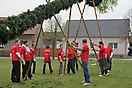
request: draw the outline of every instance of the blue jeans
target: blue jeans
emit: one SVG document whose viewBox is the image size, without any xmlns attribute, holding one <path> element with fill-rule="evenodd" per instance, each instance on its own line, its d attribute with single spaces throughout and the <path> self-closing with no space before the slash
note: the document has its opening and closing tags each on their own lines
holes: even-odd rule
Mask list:
<svg viewBox="0 0 132 88">
<path fill-rule="evenodd" d="M 76 69 L 78 72 L 78 62 L 76 56 L 74 56 L 74 69 Z M 77 68 L 75 68 L 75 67 L 76 67 Z"/>
<path fill-rule="evenodd" d="M 107 63 L 109 65 L 107 62 L 107 57 L 106 59 L 105 57 L 104 62 L 105 68 L 104 66 L 105 70 L 105 74 L 107 74 L 107 69 L 108 71 Z"/>
<path fill-rule="evenodd" d="M 90 73 L 88 69 L 88 62 L 82 62 L 82 64 L 84 71 L 84 77 L 85 83 L 90 83 Z"/>
</svg>

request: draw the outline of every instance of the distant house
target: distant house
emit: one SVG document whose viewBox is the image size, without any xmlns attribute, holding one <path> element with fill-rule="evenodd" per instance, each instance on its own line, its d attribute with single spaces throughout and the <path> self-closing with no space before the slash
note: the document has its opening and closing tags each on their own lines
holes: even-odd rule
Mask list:
<svg viewBox="0 0 132 88">
<path fill-rule="evenodd" d="M 100 26 L 103 39 L 103 41 L 105 45 L 105 48 L 109 42 L 110 43 L 112 48 L 114 49 L 114 54 L 121 55 L 126 55 L 127 53 L 128 43 L 128 39 L 130 27 L 125 27 L 129 25 L 130 21 L 129 18 L 127 21 L 123 19 L 109 19 L 107 20 L 99 20 L 99 22 Z M 85 20 L 87 26 L 89 31 L 90 35 L 91 38 L 94 43 L 98 44 L 98 43 L 100 40 L 100 36 L 98 31 L 98 27 L 96 21 L 97 20 Z M 79 43 L 79 47 L 83 46 L 82 45 L 81 40 L 85 38 L 85 39 L 89 40 L 87 36 L 85 28 L 83 22 L 81 22 L 80 28 L 76 42 L 77 42 Z M 69 40 L 70 42 L 74 40 L 77 29 L 78 28 L 79 20 L 71 20 L 70 32 L 70 36 Z M 68 26 L 68 22 L 67 20 L 66 27 L 65 26 L 66 30 Z M 89 41 L 88 42 L 89 46 L 92 50 L 92 48 Z M 92 54 L 94 53 L 91 49 L 90 53 Z M 63 41 L 64 45 L 66 41 Z"/>
</svg>

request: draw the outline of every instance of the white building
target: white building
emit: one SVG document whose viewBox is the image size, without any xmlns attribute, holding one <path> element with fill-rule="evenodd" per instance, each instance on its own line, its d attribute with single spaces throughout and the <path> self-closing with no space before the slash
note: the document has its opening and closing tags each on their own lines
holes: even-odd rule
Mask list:
<svg viewBox="0 0 132 88">
<path fill-rule="evenodd" d="M 129 20 L 119 19 L 109 19 L 107 20 L 99 20 L 100 27 L 102 35 L 103 41 L 105 45 L 106 48 L 107 46 L 107 44 L 110 43 L 112 48 L 113 48 L 115 56 L 116 55 L 127 55 L 128 41 L 130 26 L 127 26 L 130 24 L 130 20 L 128 19 Z M 98 26 L 97 25 L 96 20 L 85 20 L 87 26 L 91 37 L 93 43 L 94 41 L 97 45 L 100 40 L 100 35 L 98 30 Z M 70 29 L 70 35 L 69 40 L 70 42 L 74 40 L 76 33 L 76 32 L 78 28 L 79 20 L 71 20 Z M 82 46 L 81 42 L 82 38 L 83 40 L 84 38 L 89 40 L 87 34 L 86 35 L 86 30 L 84 26 L 83 22 L 81 22 L 80 28 L 76 42 L 80 43 L 79 44 L 79 48 L 80 47 Z M 67 29 L 68 25 L 68 20 L 65 27 L 65 31 Z M 89 46 L 91 48 L 92 50 L 92 48 L 89 41 L 88 40 Z M 91 50 L 90 53 L 93 54 L 95 53 Z M 66 40 L 64 39 L 63 43 L 65 44 Z"/>
</svg>

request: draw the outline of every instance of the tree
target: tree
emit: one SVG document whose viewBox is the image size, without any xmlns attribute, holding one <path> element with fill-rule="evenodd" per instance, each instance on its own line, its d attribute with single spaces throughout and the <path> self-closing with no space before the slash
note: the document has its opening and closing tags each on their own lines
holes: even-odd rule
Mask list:
<svg viewBox="0 0 132 88">
<path fill-rule="evenodd" d="M 61 32 L 60 28 L 57 23 L 55 19 L 54 18 L 53 16 L 50 20 L 49 18 L 45 23 L 44 28 L 44 39 L 46 43 L 46 41 L 49 42 L 52 46 L 52 51 L 53 55 L 52 53 L 53 60 L 54 59 L 54 55 L 55 47 L 57 43 L 58 42 L 59 42 L 63 40 L 63 36 Z M 61 16 L 59 15 L 57 15 L 57 19 L 58 19 L 64 30 L 65 23 L 63 21 Z"/>
<path fill-rule="evenodd" d="M 118 5 L 118 1 L 120 0 L 102 0 L 102 3 L 97 7 L 99 12 L 102 14 L 106 13 L 110 10 L 115 10 L 113 8 L 117 6 Z"/>
<path fill-rule="evenodd" d="M 6 40 L 4 40 L 0 39 L 0 43 L 4 44 L 8 42 L 8 41 L 13 39 L 21 35 L 22 33 L 30 28 L 34 27 L 36 24 L 40 24 L 44 21 L 42 20 L 46 20 L 52 17 L 54 12 L 56 14 L 57 14 L 62 10 L 68 10 L 68 8 L 72 6 L 72 5 L 77 3 L 77 1 L 80 3 L 84 1 L 85 0 L 55 0 L 47 4 L 40 5 L 33 10 L 32 11 L 28 10 L 27 12 L 24 12 L 16 16 L 12 15 L 14 16 L 10 16 L 4 21 L 0 21 L 0 29 L 2 34 L 1 35 L 2 38 L 5 38 L 6 36 Z M 113 6 L 114 7 L 118 5 L 118 0 L 95 0 L 98 1 L 102 1 L 102 4 L 101 2 L 97 5 L 101 5 L 97 7 L 99 8 L 98 9 L 100 13 L 105 13 L 109 10 L 113 10 Z M 3 28 L 6 29 L 4 28 L 9 27 L 10 30 L 8 31 L 3 30 Z M 8 34 L 8 36 L 5 35 Z"/>
</svg>

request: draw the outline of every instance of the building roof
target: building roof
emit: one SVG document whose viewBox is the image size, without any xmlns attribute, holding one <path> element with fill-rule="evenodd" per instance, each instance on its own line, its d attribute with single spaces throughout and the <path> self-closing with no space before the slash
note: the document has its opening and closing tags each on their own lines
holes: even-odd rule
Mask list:
<svg viewBox="0 0 132 88">
<path fill-rule="evenodd" d="M 6 20 L 8 18 L 6 17 L 0 17 L 0 20 Z"/>
<path fill-rule="evenodd" d="M 35 27 L 26 31 L 25 30 L 23 34 L 25 35 L 29 35 L 36 34 L 36 33 L 40 27 L 37 23 L 37 25 Z"/>
<path fill-rule="evenodd" d="M 129 23 L 130 25 L 130 21 L 128 18 L 127 20 L 121 19 L 110 19 L 106 20 L 107 19 L 103 20 L 99 20 L 100 27 L 102 35 L 102 37 L 128 37 L 128 31 L 130 30 Z M 97 25 L 96 20 L 85 20 L 87 26 L 91 37 L 99 37 L 100 35 L 98 30 L 98 26 Z M 79 20 L 71 20 L 70 29 L 70 36 L 73 37 L 76 35 L 77 27 L 78 29 Z M 79 34 L 78 32 L 78 37 L 85 37 L 87 36 L 85 27 L 84 26 L 83 22 L 82 20 L 80 27 Z M 65 27 L 66 29 L 68 26 L 68 20 Z"/>
</svg>

